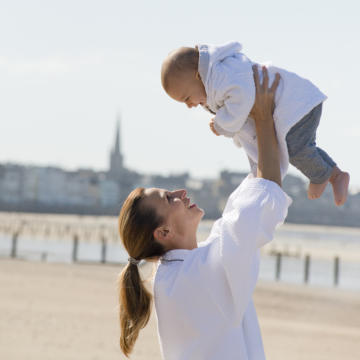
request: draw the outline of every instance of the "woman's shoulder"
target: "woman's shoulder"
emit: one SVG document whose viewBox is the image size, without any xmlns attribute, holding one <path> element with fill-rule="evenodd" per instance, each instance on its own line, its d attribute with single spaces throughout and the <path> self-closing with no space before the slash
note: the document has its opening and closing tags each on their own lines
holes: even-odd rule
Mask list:
<svg viewBox="0 0 360 360">
<path fill-rule="evenodd" d="M 207 269 L 209 262 L 209 254 L 212 244 L 201 244 L 203 245 L 191 250 L 179 249 L 169 251 L 160 259 L 154 279 L 154 293 L 159 295 L 164 293 L 170 296 L 177 294 L 190 286 L 194 288 L 201 286 L 206 280 L 208 274 Z"/>
</svg>

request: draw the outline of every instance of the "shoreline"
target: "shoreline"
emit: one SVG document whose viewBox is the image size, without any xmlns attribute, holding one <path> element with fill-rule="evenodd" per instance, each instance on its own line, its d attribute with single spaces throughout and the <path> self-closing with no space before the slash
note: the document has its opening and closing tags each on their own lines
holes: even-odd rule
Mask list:
<svg viewBox="0 0 360 360">
<path fill-rule="evenodd" d="M 94 220 L 103 220 L 104 224 L 113 224 L 117 225 L 117 216 L 103 215 L 72 214 L 66 213 L 62 214 L 54 213 L 40 213 L 22 212 L 0 211 L 0 219 L 2 220 L 17 221 L 18 218 L 27 219 L 38 220 L 38 218 L 42 218 L 47 221 L 58 220 L 60 224 L 66 222 L 73 223 L 79 221 L 84 224 L 95 224 Z M 318 224 L 311 224 L 295 223 L 285 222 L 284 225 L 294 230 L 308 228 L 318 232 L 323 232 L 325 229 L 330 228 L 340 233 L 343 232 L 351 232 L 360 233 L 360 226 L 342 226 Z M 201 223 L 212 223 L 218 219 L 212 219 L 204 218 Z"/>
</svg>

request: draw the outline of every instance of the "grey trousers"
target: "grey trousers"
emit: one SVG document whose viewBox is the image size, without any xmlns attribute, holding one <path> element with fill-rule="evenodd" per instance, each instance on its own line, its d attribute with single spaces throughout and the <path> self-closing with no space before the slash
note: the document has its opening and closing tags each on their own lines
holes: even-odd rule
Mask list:
<svg viewBox="0 0 360 360">
<path fill-rule="evenodd" d="M 286 137 L 289 156 L 289 162 L 303 173 L 313 184 L 320 184 L 329 179 L 333 169 L 336 164 L 326 152 L 320 148 L 316 146 L 316 131 L 319 124 L 322 111 L 322 102 L 306 115 L 297 123 L 291 128 Z"/>
</svg>

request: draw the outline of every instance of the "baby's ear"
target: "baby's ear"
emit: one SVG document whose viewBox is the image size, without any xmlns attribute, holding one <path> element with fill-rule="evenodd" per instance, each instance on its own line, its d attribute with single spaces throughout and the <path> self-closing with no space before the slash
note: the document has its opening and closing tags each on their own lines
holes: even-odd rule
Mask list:
<svg viewBox="0 0 360 360">
<path fill-rule="evenodd" d="M 196 79 L 201 81 L 201 78 L 199 73 L 197 70 L 196 75 Z"/>
</svg>

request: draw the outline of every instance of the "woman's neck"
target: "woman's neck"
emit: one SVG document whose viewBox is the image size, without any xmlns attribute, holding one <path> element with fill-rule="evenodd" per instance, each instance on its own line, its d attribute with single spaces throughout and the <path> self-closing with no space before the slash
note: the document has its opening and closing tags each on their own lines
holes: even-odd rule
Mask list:
<svg viewBox="0 0 360 360">
<path fill-rule="evenodd" d="M 174 239 L 173 246 L 168 250 L 183 249 L 191 250 L 198 247 L 197 243 L 196 234 L 197 233 L 193 234 L 189 234 L 177 237 L 178 238 Z"/>
</svg>

